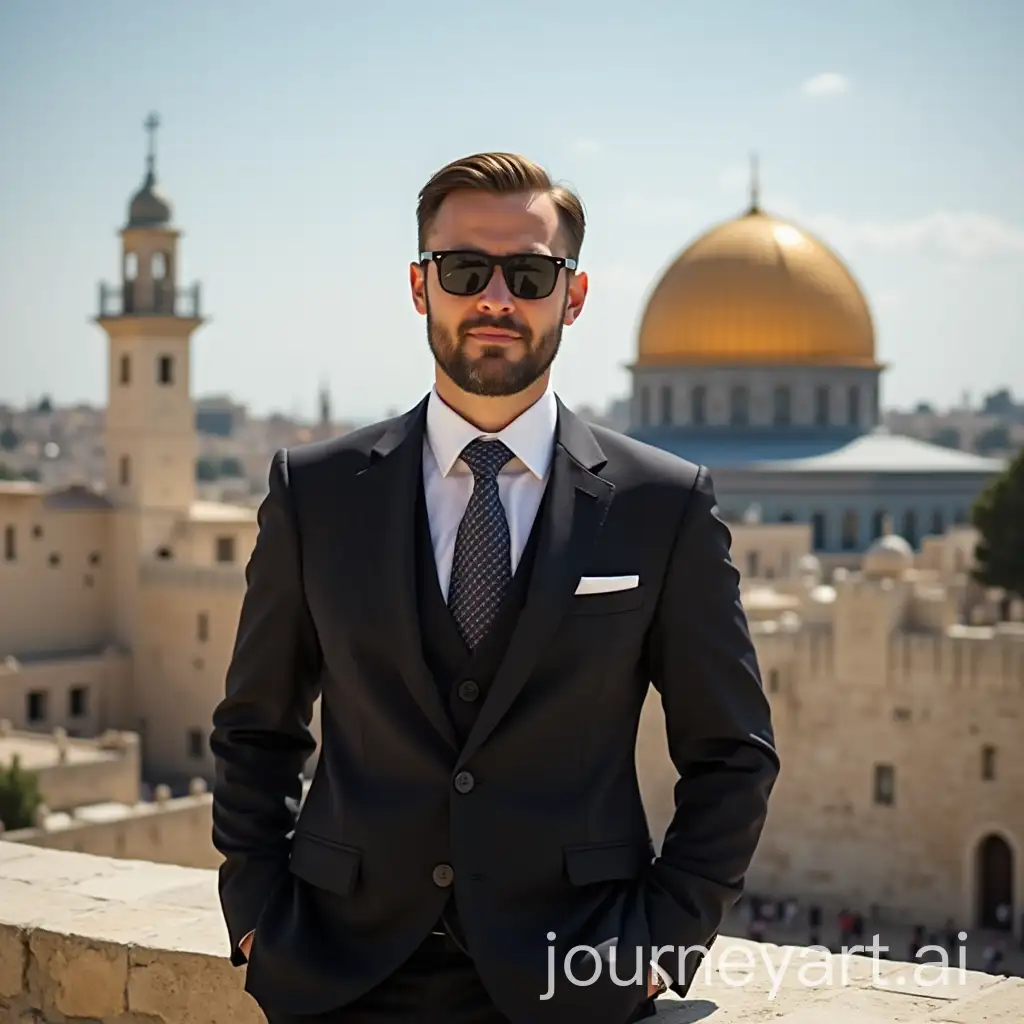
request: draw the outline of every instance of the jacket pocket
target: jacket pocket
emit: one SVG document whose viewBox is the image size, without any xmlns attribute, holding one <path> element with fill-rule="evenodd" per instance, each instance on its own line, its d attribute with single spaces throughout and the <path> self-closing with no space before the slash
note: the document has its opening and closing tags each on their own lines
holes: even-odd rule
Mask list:
<svg viewBox="0 0 1024 1024">
<path fill-rule="evenodd" d="M 627 611 L 641 607 L 645 598 L 645 587 L 641 584 L 636 587 L 617 591 L 574 595 L 569 606 L 569 614 L 609 614 Z"/>
<path fill-rule="evenodd" d="M 634 841 L 565 846 L 564 850 L 565 864 L 568 877 L 573 885 L 581 886 L 606 881 L 635 879 L 639 877 L 652 860 L 652 848 Z"/>
<path fill-rule="evenodd" d="M 357 883 L 362 856 L 360 848 L 350 846 L 309 833 L 296 833 L 293 838 L 289 868 L 290 872 L 315 886 L 331 891 L 341 896 L 351 896 Z"/>
</svg>

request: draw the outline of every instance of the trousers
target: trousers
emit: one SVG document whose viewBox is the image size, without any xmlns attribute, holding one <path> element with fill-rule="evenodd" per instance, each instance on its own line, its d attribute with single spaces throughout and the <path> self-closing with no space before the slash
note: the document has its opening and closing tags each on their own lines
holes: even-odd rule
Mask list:
<svg viewBox="0 0 1024 1024">
<path fill-rule="evenodd" d="M 510 1020 L 497 1009 L 484 986 L 457 932 L 442 919 L 444 926 L 430 934 L 406 961 L 384 981 L 349 1004 L 323 1014 L 300 1016 L 262 1008 L 269 1024 L 511 1024 Z M 630 1024 L 654 1015 L 656 1011 L 653 998 L 643 1001 L 625 1024 Z"/>
</svg>

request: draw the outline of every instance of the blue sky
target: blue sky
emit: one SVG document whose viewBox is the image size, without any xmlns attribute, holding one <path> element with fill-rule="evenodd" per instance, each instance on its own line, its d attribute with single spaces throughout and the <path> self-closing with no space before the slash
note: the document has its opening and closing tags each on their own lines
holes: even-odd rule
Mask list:
<svg viewBox="0 0 1024 1024">
<path fill-rule="evenodd" d="M 527 152 L 582 192 L 590 222 L 582 259 L 592 283 L 585 314 L 566 334 L 553 381 L 573 404 L 625 394 L 639 315 L 659 272 L 695 235 L 746 206 L 748 153 L 760 152 L 763 205 L 819 233 L 842 254 L 866 291 L 876 322 L 886 405 L 905 406 L 925 397 L 944 405 L 1004 385 L 1024 396 L 1024 66 L 1024 4 L 1014 0 L 829 0 L 519 3 L 307 0 L 300 4 L 185 0 L 160 5 L 118 0 L 6 0 L 0 13 L 0 400 L 20 402 L 47 392 L 60 401 L 105 401 L 104 338 L 93 324 L 98 280 L 114 280 L 126 203 L 143 176 L 146 113 L 160 112 L 159 174 L 184 233 L 182 279 L 200 279 L 211 320 L 195 337 L 193 391 L 229 391 L 255 409 L 312 414 L 320 378 L 329 379 L 337 415 L 364 418 L 409 405 L 430 385 L 431 365 L 423 325 L 408 297 L 407 263 L 415 248 L 414 199 L 425 178 L 451 158 L 485 148 Z"/>
</svg>

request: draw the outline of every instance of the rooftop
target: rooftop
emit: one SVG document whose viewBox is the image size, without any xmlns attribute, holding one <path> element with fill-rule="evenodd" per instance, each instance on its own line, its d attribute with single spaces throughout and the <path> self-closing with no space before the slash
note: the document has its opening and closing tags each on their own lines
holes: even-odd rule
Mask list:
<svg viewBox="0 0 1024 1024">
<path fill-rule="evenodd" d="M 230 966 L 227 937 L 218 903 L 216 871 L 98 857 L 0 842 L 0 1020 L 63 1024 L 70 1018 L 85 1018 L 96 1024 L 143 1020 L 150 1024 L 262 1024 L 264 1017 L 243 989 L 244 969 Z M 878 1024 L 1015 1024 L 1024 1018 L 1024 979 L 857 956 L 840 959 L 811 949 L 722 937 L 713 945 L 709 969 L 698 976 L 686 1001 L 668 995 L 660 1000 L 659 1024 Z"/>
<path fill-rule="evenodd" d="M 884 427 L 856 437 L 842 431 L 803 428 L 769 429 L 716 427 L 712 428 L 653 428 L 629 432 L 640 440 L 672 452 L 686 459 L 712 467 L 776 473 L 971 474 L 986 476 L 997 474 L 1005 467 L 1002 459 L 984 457 L 888 432 Z"/>
<path fill-rule="evenodd" d="M 50 768 L 62 763 L 66 765 L 82 765 L 117 760 L 120 756 L 119 752 L 104 749 L 94 742 L 81 742 L 71 738 L 65 741 L 66 759 L 61 763 L 59 746 L 52 735 L 42 734 L 36 736 L 20 731 L 17 735 L 0 736 L 0 766 L 9 765 L 17 755 L 24 769 L 34 771 Z"/>
<path fill-rule="evenodd" d="M 197 501 L 192 503 L 190 514 L 190 519 L 194 522 L 235 522 L 256 522 L 256 510 L 250 507 L 219 502 L 205 501 Z"/>
</svg>

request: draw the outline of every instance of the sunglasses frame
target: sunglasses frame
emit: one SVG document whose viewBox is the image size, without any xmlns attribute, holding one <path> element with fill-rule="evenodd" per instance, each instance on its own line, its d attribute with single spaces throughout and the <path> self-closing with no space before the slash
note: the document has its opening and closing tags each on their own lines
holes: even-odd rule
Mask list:
<svg viewBox="0 0 1024 1024">
<path fill-rule="evenodd" d="M 513 253 L 499 256 L 477 250 L 467 249 L 453 249 L 451 250 L 424 251 L 419 254 L 421 264 L 425 262 L 432 262 L 437 265 L 439 282 L 441 283 L 440 262 L 445 256 L 456 255 L 467 255 L 479 258 L 488 265 L 488 272 L 483 285 L 477 291 L 466 293 L 449 291 L 442 282 L 441 286 L 446 293 L 462 297 L 469 297 L 480 294 L 485 290 L 493 275 L 495 266 L 500 267 L 507 286 L 511 290 L 506 273 L 506 263 L 526 257 L 542 259 L 554 265 L 556 269 L 551 290 L 544 295 L 539 295 L 528 299 L 516 296 L 519 301 L 537 301 L 548 298 L 553 293 L 558 280 L 558 273 L 561 269 L 576 270 L 579 263 L 574 258 L 554 256 L 545 253 L 527 252 Z"/>
</svg>

